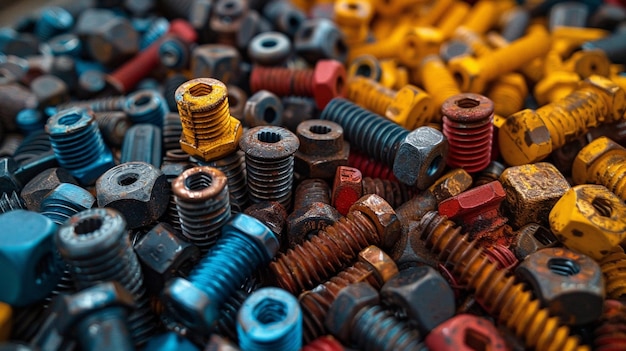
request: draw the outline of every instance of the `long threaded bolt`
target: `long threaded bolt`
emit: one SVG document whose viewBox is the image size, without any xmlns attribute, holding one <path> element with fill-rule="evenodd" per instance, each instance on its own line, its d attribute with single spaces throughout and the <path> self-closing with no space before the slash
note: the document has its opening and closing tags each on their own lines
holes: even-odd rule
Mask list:
<svg viewBox="0 0 626 351">
<path fill-rule="evenodd" d="M 441 113 L 440 108 L 446 99 L 452 96 L 462 94 L 452 74 L 448 69 L 442 59 L 437 55 L 429 55 L 423 59 L 419 68 L 419 74 L 424 88 L 431 96 L 433 100 L 433 105 L 436 111 L 435 116 L 436 116 L 435 121 L 439 122 L 441 119 Z"/>
<path fill-rule="evenodd" d="M 123 285 L 133 296 L 137 307 L 131 314 L 129 318 L 129 325 L 135 344 L 140 345 L 146 342 L 153 332 L 156 326 L 143 282 L 143 276 L 138 259 L 130 244 L 126 229 L 125 219 L 116 210 L 105 208 L 93 208 L 79 213 L 71 217 L 64 225 L 60 227 L 55 238 L 56 245 L 64 260 L 69 266 L 70 272 L 79 288 L 86 288 L 105 281 L 116 281 Z"/>
<path fill-rule="evenodd" d="M 367 282 L 378 291 L 386 281 L 393 276 L 398 273 L 397 267 L 391 258 L 381 250 L 375 246 L 370 246 L 359 253 L 359 261 L 353 265 L 343 270 L 329 280 L 313 289 L 303 292 L 298 298 L 303 311 L 304 340 L 308 343 L 317 338 L 327 333 L 324 323 L 328 309 L 341 290 L 351 284 L 362 282 Z"/>
<path fill-rule="evenodd" d="M 222 172 L 215 168 L 205 166 L 191 168 L 186 170 L 171 183 L 174 194 L 183 236 L 199 247 L 202 254 L 206 253 L 218 240 L 222 226 L 229 220 L 231 213 L 226 176 Z"/>
<path fill-rule="evenodd" d="M 248 188 L 250 199 L 254 204 L 264 201 L 277 201 L 287 210 L 291 208 L 294 165 L 294 154 L 300 144 L 296 135 L 285 128 L 270 126 L 262 126 L 249 129 L 239 143 L 245 154 Z"/>
<path fill-rule="evenodd" d="M 605 279 L 606 294 L 608 298 L 619 299 L 626 295 L 626 255 L 622 249 L 616 247 L 615 251 L 602 258 L 599 262 L 602 271 Z"/>
<path fill-rule="evenodd" d="M 219 316 L 219 311 L 225 302 L 254 271 L 258 267 L 268 263 L 278 250 L 279 243 L 272 231 L 259 221 L 244 214 L 238 214 L 222 228 L 222 235 L 208 253 L 189 274 L 188 279 L 176 278 L 168 283 L 164 291 L 166 306 L 175 317 L 189 328 L 209 333 Z"/>
<path fill-rule="evenodd" d="M 127 100 L 126 96 L 120 95 L 121 96 L 106 97 L 94 99 L 74 101 L 61 104 L 56 106 L 57 111 L 62 111 L 71 108 L 78 108 L 89 109 L 94 112 L 101 112 L 122 111 Z"/>
<path fill-rule="evenodd" d="M 377 195 L 366 195 L 354 204 L 348 214 L 331 226 L 319 231 L 317 235 L 285 253 L 280 255 L 269 267 L 279 286 L 295 294 L 303 290 L 311 288 L 329 278 L 348 264 L 356 257 L 361 250 L 370 245 L 388 247 L 393 244 L 399 232 L 400 224 L 396 219 L 395 213 L 389 204 Z"/>
<path fill-rule="evenodd" d="M 474 242 L 469 242 L 467 236 L 461 234 L 461 229 L 445 217 L 431 211 L 424 215 L 419 224 L 418 230 L 432 251 L 438 254 L 438 258 L 441 262 L 445 262 L 450 266 L 450 270 L 459 280 L 459 284 L 465 284 L 470 288 L 475 290 L 476 297 L 490 314 L 495 315 L 501 323 L 505 325 L 519 337 L 524 339 L 526 346 L 541 350 L 588 350 L 587 346 L 581 346 L 577 338 L 569 336 L 569 328 L 560 325 L 557 317 L 550 317 L 548 311 L 540 306 L 540 302 L 532 297 L 532 293 L 525 288 L 523 284 L 515 282 L 515 277 L 508 275 L 508 271 L 498 269 L 497 264 L 491 261 L 482 249 L 476 247 Z"/>
</svg>

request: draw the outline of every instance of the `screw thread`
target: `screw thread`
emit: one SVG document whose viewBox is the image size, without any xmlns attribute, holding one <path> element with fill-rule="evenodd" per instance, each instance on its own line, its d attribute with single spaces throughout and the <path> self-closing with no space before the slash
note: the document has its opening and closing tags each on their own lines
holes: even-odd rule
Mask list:
<svg viewBox="0 0 626 351">
<path fill-rule="evenodd" d="M 247 152 L 245 158 L 249 196 L 252 203 L 258 203 L 264 201 L 274 201 L 279 202 L 286 210 L 291 207 L 293 177 L 294 165 L 294 158 L 293 154 L 283 158 L 271 159 L 253 156 Z"/>
<path fill-rule="evenodd" d="M 66 201 L 59 199 L 53 199 L 45 198 L 41 204 L 41 214 L 52 220 L 52 221 L 58 225 L 61 225 L 66 222 L 69 218 L 77 213 L 86 209 L 82 206 L 78 204 L 71 201 Z"/>
<path fill-rule="evenodd" d="M 180 137 L 183 131 L 180 115 L 176 112 L 171 112 L 165 115 L 164 125 L 162 130 L 163 136 L 163 144 L 165 151 L 174 150 L 180 149 Z"/>
<path fill-rule="evenodd" d="M 42 42 L 46 42 L 54 36 L 62 32 L 69 30 L 73 24 L 74 20 L 71 14 L 63 8 L 54 6 L 55 7 L 49 7 L 42 11 L 41 15 L 35 26 L 35 34 Z"/>
<path fill-rule="evenodd" d="M 9 134 L 5 136 L 5 137 L 0 146 L 0 157 L 13 156 L 20 145 L 24 139 L 22 135 L 18 134 Z M 1 121 L 1 115 L 0 118 Z"/>
<path fill-rule="evenodd" d="M 525 101 L 525 95 L 520 94 L 521 91 L 509 84 L 503 84 L 502 80 L 497 80 L 492 83 L 488 93 L 489 98 L 494 102 L 494 109 L 496 113 L 502 116 L 509 116 L 523 109 Z"/>
<path fill-rule="evenodd" d="M 344 351 L 343 345 L 330 336 L 324 336 L 316 339 L 306 345 L 302 349 L 302 351 Z"/>
<path fill-rule="evenodd" d="M 569 336 L 569 329 L 565 326 L 560 326 L 557 317 L 550 317 L 548 311 L 540 306 L 540 302 L 532 297 L 532 293 L 526 289 L 522 283 L 515 283 L 515 277 L 508 275 L 508 271 L 498 269 L 497 264 L 491 261 L 482 248 L 476 247 L 476 243 L 468 241 L 467 236 L 461 234 L 461 229 L 445 217 L 431 211 L 422 217 L 418 229 L 421 233 L 421 238 L 427 242 L 433 252 L 438 253 L 438 259 L 450 266 L 452 272 L 458 279 L 460 284 L 465 284 L 475 291 L 475 295 L 485 309 L 496 317 L 519 337 L 524 339 L 527 346 L 542 350 L 585 350 L 585 346 L 580 346 L 578 339 Z"/>
<path fill-rule="evenodd" d="M 596 177 L 595 181 L 605 186 L 623 200 L 626 200 L 626 153 L 622 154 L 616 155 L 608 155 L 601 158 L 598 163 L 598 167 L 594 167 L 597 172 L 594 173 Z"/>
<path fill-rule="evenodd" d="M 313 96 L 313 77 L 314 71 L 309 69 L 295 69 L 255 66 L 252 71 L 250 78 L 250 87 L 253 93 L 262 90 L 267 90 L 279 96 L 288 96 L 292 95 L 299 96 Z"/>
<path fill-rule="evenodd" d="M 111 145 L 120 146 L 123 141 L 127 131 L 131 125 L 131 121 L 123 111 L 107 111 L 105 112 L 100 112 L 94 113 L 94 117 L 105 141 Z"/>
<path fill-rule="evenodd" d="M 392 311 L 384 309 L 381 305 L 372 305 L 364 308 L 360 311 L 352 322 L 352 340 L 360 349 L 377 350 L 421 350 L 426 348 L 420 341 L 421 336 L 418 331 L 411 328 L 404 322 L 397 319 L 394 315 Z"/>
<path fill-rule="evenodd" d="M 505 246 L 501 245 L 494 245 L 485 249 L 485 253 L 493 262 L 497 264 L 499 269 L 510 269 L 516 266 L 518 262 L 517 258 L 512 251 Z"/>
<path fill-rule="evenodd" d="M 3 193 L 0 198 L 0 214 L 19 209 L 27 209 L 23 201 L 17 193 L 14 190 L 10 195 L 7 193 Z"/>
<path fill-rule="evenodd" d="M 388 106 L 392 103 L 396 93 L 392 90 L 370 79 L 357 76 L 350 79 L 347 88 L 347 98 L 356 104 L 365 108 L 384 117 Z"/>
<path fill-rule="evenodd" d="M 379 178 L 388 180 L 393 181 L 398 181 L 393 174 L 392 169 L 372 159 L 361 153 L 355 151 L 351 151 L 348 158 L 348 162 L 349 166 L 357 169 L 361 172 L 362 176 L 374 178 Z"/>
<path fill-rule="evenodd" d="M 599 351 L 614 351 L 622 349 L 626 343 L 626 331 L 623 324 L 626 322 L 626 306 L 621 302 L 614 300 L 606 300 L 604 303 L 604 310 L 600 319 L 601 323 L 594 331 L 594 350 Z"/>
<path fill-rule="evenodd" d="M 440 108 L 444 101 L 450 97 L 461 93 L 461 92 L 452 74 L 438 55 L 431 55 L 422 60 L 420 71 L 421 81 L 425 89 L 432 98 L 437 113 L 435 122 L 441 122 L 441 117 Z"/>
<path fill-rule="evenodd" d="M 303 208 L 305 208 L 315 203 L 319 203 L 330 204 L 330 188 L 327 182 L 321 179 L 310 178 L 302 181 L 295 190 L 294 211 Z"/>
<path fill-rule="evenodd" d="M 231 121 L 228 103 L 225 91 L 223 96 L 215 104 L 209 105 L 192 105 L 187 101 L 181 100 L 177 101 L 183 132 L 187 142 L 197 147 L 212 143 L 215 139 L 220 137 L 229 130 Z"/>
<path fill-rule="evenodd" d="M 303 313 L 304 340 L 308 343 L 314 339 L 327 334 L 325 323 L 326 316 L 331 305 L 341 290 L 351 284 L 366 281 L 376 289 L 380 289 L 384 283 L 373 271 L 372 267 L 363 262 L 357 262 L 352 266 L 347 268 L 317 287 L 311 290 L 306 291 L 299 296 L 299 300 Z"/>
<path fill-rule="evenodd" d="M 57 105 L 57 111 L 61 111 L 67 109 L 75 107 L 80 108 L 89 109 L 95 112 L 118 111 L 122 111 L 124 104 L 127 100 L 125 96 L 112 96 L 114 97 L 109 97 L 86 100 L 69 102 L 63 104 Z"/>
<path fill-rule="evenodd" d="M 231 340 L 238 343 L 238 336 L 236 331 L 237 319 L 237 314 L 246 299 L 249 297 L 250 293 L 240 289 L 229 296 L 220 309 L 220 316 L 215 325 L 215 331 L 220 335 L 227 337 Z"/>
<path fill-rule="evenodd" d="M 476 175 L 473 187 L 477 187 L 494 181 L 499 180 L 500 176 L 504 170 L 505 166 L 499 162 L 495 161 L 492 161 L 487 168 L 483 169 L 481 172 Z"/>
<path fill-rule="evenodd" d="M 366 177 L 362 179 L 363 195 L 370 194 L 375 194 L 380 196 L 394 208 L 398 207 L 410 199 L 418 193 L 414 188 L 406 186 L 407 185 L 398 182 L 385 179 Z"/>
<path fill-rule="evenodd" d="M 30 134 L 22 140 L 22 141 L 15 151 L 13 155 L 14 158 L 17 163 L 24 163 L 30 159 L 37 156 L 50 151 L 52 146 L 48 134 L 43 130 L 41 130 Z"/>
<path fill-rule="evenodd" d="M 244 155 L 242 151 L 237 151 L 220 159 L 206 163 L 208 165 L 217 168 L 225 174 L 227 178 L 228 189 L 230 197 L 230 201 L 231 209 L 235 212 L 243 212 L 247 205 L 249 200 L 248 193 L 248 189 L 246 165 Z"/>
<path fill-rule="evenodd" d="M 605 279 L 606 294 L 608 298 L 618 299 L 626 295 L 626 255 L 621 249 L 620 251 L 611 253 L 603 258 L 599 263 Z"/>
<path fill-rule="evenodd" d="M 30 342 L 41 328 L 46 318 L 45 309 L 42 302 L 35 304 L 19 308 L 14 308 L 12 312 L 11 340 L 16 340 Z"/>
<path fill-rule="evenodd" d="M 382 162 L 388 166 L 392 166 L 394 161 L 395 156 L 402 140 L 410 133 L 405 129 L 396 124 L 360 107 L 349 101 L 342 98 L 334 98 L 328 104 L 321 113 L 320 119 L 332 121 L 342 126 L 346 137 L 350 143 L 376 160 Z"/>
<path fill-rule="evenodd" d="M 168 31 L 169 27 L 169 21 L 163 17 L 159 17 L 152 21 L 152 22 L 146 31 L 141 38 L 140 43 L 140 51 L 145 49 L 161 37 Z"/>
<path fill-rule="evenodd" d="M 278 285 L 282 288 L 294 294 L 313 287 L 333 275 L 356 257 L 361 250 L 370 245 L 380 245 L 382 239 L 373 222 L 360 211 L 353 211 L 331 226 L 319 231 L 317 235 L 283 254 L 279 256 L 269 266 Z"/>
<path fill-rule="evenodd" d="M 166 102 L 163 96 L 159 93 L 149 90 L 140 90 L 130 95 L 129 95 L 124 104 L 123 109 L 134 124 L 138 124 L 143 123 L 152 124 L 161 128 L 163 127 L 165 117 L 169 110 Z"/>
</svg>

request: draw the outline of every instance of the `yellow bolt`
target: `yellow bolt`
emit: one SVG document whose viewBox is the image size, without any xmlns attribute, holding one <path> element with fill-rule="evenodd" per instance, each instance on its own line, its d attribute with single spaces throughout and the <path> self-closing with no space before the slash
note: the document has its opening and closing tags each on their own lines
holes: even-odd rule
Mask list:
<svg viewBox="0 0 626 351">
<path fill-rule="evenodd" d="M 490 86 L 486 95 L 494 102 L 494 112 L 499 115 L 508 116 L 522 109 L 524 105 L 524 101 L 528 93 L 528 88 L 524 77 L 518 73 L 508 73 L 494 81 Z"/>
<path fill-rule="evenodd" d="M 626 108 L 626 92 L 607 78 L 596 76 L 592 76 L 579 83 L 579 88 L 561 100 L 544 106 L 536 110 L 523 110 L 508 117 L 506 122 L 499 130 L 499 139 L 500 151 L 505 161 L 510 165 L 519 165 L 536 162 L 545 158 L 554 150 L 579 137 L 587 132 L 589 128 L 596 127 L 601 124 L 615 122 L 623 119 Z"/>
<path fill-rule="evenodd" d="M 485 33 L 496 25 L 500 17 L 501 12 L 515 5 L 512 1 L 480 0 L 472 7 L 465 20 L 462 26 L 475 33 L 481 35 Z"/>
<path fill-rule="evenodd" d="M 606 187 L 623 200 L 626 200 L 626 149 L 612 140 L 606 137 L 600 137 L 587 145 L 578 153 L 573 163 L 572 170 L 573 181 L 577 184 L 584 184 L 589 183 L 596 184 L 600 184 Z"/>
<path fill-rule="evenodd" d="M 603 38 L 611 33 L 601 29 L 593 28 L 573 27 L 562 26 L 553 29 L 551 33 L 553 42 L 552 49 L 558 52 L 563 57 L 568 57 L 584 43 L 588 41 L 591 41 Z"/>
<path fill-rule="evenodd" d="M 175 98 L 180 116 L 183 130 L 180 141 L 181 149 L 187 153 L 206 162 L 219 159 L 237 150 L 239 141 L 242 135 L 242 127 L 240 121 L 230 115 L 226 85 L 218 80 L 210 78 L 196 78 L 181 85 L 175 92 Z"/>
<path fill-rule="evenodd" d="M 607 298 L 614 299 L 619 299 L 626 295 L 626 255 L 621 247 L 616 246 L 613 252 L 602 258 L 599 262 L 605 279 L 605 283 Z"/>
<path fill-rule="evenodd" d="M 457 1 L 450 6 L 446 12 L 446 15 L 437 23 L 437 27 L 445 40 L 451 37 L 456 29 L 457 29 L 469 12 L 470 8 L 469 4 L 462 2 Z"/>
<path fill-rule="evenodd" d="M 442 20 L 448 15 L 449 10 L 453 4 L 458 2 L 454 0 L 439 0 L 431 2 L 431 6 L 425 14 L 417 19 L 414 24 L 421 27 L 434 26 L 437 21 Z"/>
<path fill-rule="evenodd" d="M 435 120 L 441 121 L 441 106 L 445 100 L 450 97 L 461 93 L 454 78 L 441 59 L 438 55 L 429 55 L 423 59 L 419 68 L 418 74 L 425 90 L 432 96 L 435 113 Z"/>
<path fill-rule="evenodd" d="M 604 52 L 601 50 L 585 50 L 573 53 L 564 64 L 565 69 L 576 73 L 583 79 L 593 75 L 600 75 L 606 77 L 610 76 L 610 67 L 611 63 Z"/>
<path fill-rule="evenodd" d="M 420 89 L 412 85 L 408 85 L 396 92 L 381 85 L 370 79 L 357 76 L 350 79 L 348 83 L 347 97 L 354 102 L 410 130 L 424 125 L 431 119 L 434 112 L 432 101 L 429 95 Z"/>
<path fill-rule="evenodd" d="M 549 103 L 554 102 L 563 98 L 575 90 L 580 80 L 579 75 L 566 69 L 558 52 L 551 50 L 546 57 L 544 65 L 545 74 L 541 80 L 535 85 L 534 96 L 540 106 Z"/>
<path fill-rule="evenodd" d="M 382 85 L 390 89 L 400 89 L 404 86 L 408 84 L 408 70 L 404 67 L 398 66 L 396 60 L 382 60 L 380 63 L 381 72 L 381 76 L 379 82 Z"/>
<path fill-rule="evenodd" d="M 367 38 L 369 31 L 369 24 L 373 15 L 373 9 L 371 5 L 368 1 L 348 0 L 338 0 L 334 5 L 335 22 L 343 33 L 345 41 L 348 46 L 364 42 Z"/>
<path fill-rule="evenodd" d="M 461 26 L 455 29 L 453 36 L 454 38 L 463 42 L 471 48 L 473 52 L 476 57 L 480 57 L 488 55 L 492 53 L 492 49 L 485 40 L 476 33 L 466 27 Z"/>
<path fill-rule="evenodd" d="M 349 55 L 348 62 L 354 61 L 357 57 L 365 55 L 371 55 L 379 59 L 392 58 L 392 59 L 397 57 L 400 50 L 400 43 L 403 38 L 410 30 L 410 26 L 397 26 L 387 37 L 379 38 L 376 42 L 353 46 L 349 48 Z"/>
<path fill-rule="evenodd" d="M 496 50 L 490 54 L 477 58 L 466 56 L 453 59 L 449 63 L 449 67 L 460 84 L 462 91 L 478 93 L 482 92 L 488 83 L 504 73 L 512 72 L 520 67 L 536 58 L 544 56 L 550 50 L 550 37 L 545 29 L 536 29 L 530 32 L 525 36 L 511 43 L 507 46 Z"/>
</svg>

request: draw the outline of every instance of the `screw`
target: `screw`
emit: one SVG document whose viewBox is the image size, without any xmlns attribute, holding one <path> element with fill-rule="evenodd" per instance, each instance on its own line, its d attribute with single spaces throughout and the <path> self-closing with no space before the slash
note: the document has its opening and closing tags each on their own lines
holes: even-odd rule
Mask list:
<svg viewBox="0 0 626 351">
<path fill-rule="evenodd" d="M 148 163 L 158 168 L 161 166 L 162 156 L 162 135 L 161 128 L 152 124 L 144 123 L 140 123 L 134 125 L 127 130 L 121 152 L 120 163 L 132 162 L 135 161 Z"/>
<path fill-rule="evenodd" d="M 584 184 L 589 183 L 602 184 L 622 199 L 626 201 L 626 185 L 623 180 L 626 175 L 626 149 L 609 138 L 604 137 L 600 137 L 583 148 L 577 155 L 572 167 L 572 176 L 576 184 Z"/>
<path fill-rule="evenodd" d="M 109 111 L 105 112 L 94 112 L 94 117 L 105 141 L 109 146 L 118 147 L 122 145 L 126 133 L 131 125 L 131 121 L 125 113 L 121 111 Z"/>
<path fill-rule="evenodd" d="M 26 209 L 26 206 L 20 196 L 14 191 L 10 193 L 2 193 L 0 200 L 0 214 L 19 209 Z"/>
<path fill-rule="evenodd" d="M 122 111 L 123 107 L 127 100 L 126 96 L 119 95 L 121 96 L 106 97 L 87 100 L 73 101 L 62 104 L 57 105 L 56 108 L 57 111 L 61 111 L 72 108 L 81 108 L 88 109 L 94 112 L 99 112 Z"/>
<path fill-rule="evenodd" d="M 143 123 L 149 123 L 161 128 L 163 127 L 165 117 L 168 112 L 168 107 L 164 97 L 156 91 L 144 89 L 135 92 L 127 96 L 126 100 L 123 107 L 123 110 L 134 124 Z"/>
<path fill-rule="evenodd" d="M 600 319 L 600 323 L 594 331 L 594 337 L 593 344 L 596 350 L 606 350 L 626 344 L 626 335 L 623 331 L 623 321 L 626 316 L 626 307 L 622 302 L 615 300 L 606 300 L 604 303 L 604 310 Z"/>
<path fill-rule="evenodd" d="M 351 0 L 342 0 L 335 3 L 334 6 L 335 22 L 344 35 L 344 40 L 348 46 L 352 46 L 360 44 L 366 41 L 369 31 L 369 25 L 374 13 L 372 6 L 369 2 L 363 2 Z"/>
<path fill-rule="evenodd" d="M 68 183 L 61 183 L 44 197 L 41 203 L 40 212 L 59 226 L 63 225 L 70 217 L 80 212 L 88 209 L 95 205 L 96 200 L 93 195 L 86 190 L 76 185 Z"/>
<path fill-rule="evenodd" d="M 398 207 L 415 196 L 418 190 L 395 181 L 377 178 L 365 177 L 362 180 L 363 195 L 370 194 L 377 194 L 387 201 L 394 209 Z"/>
<path fill-rule="evenodd" d="M 381 163 L 369 157 L 364 154 L 357 151 L 351 150 L 349 155 L 348 162 L 349 166 L 359 170 L 362 174 L 362 175 L 367 177 L 384 179 L 392 181 L 397 181 L 396 177 L 393 174 L 392 169 Z"/>
</svg>

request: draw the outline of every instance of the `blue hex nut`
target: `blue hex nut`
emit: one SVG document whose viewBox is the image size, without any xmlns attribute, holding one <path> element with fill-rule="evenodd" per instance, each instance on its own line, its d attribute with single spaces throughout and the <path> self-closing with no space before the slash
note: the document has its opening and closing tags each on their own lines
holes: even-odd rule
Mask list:
<svg viewBox="0 0 626 351">
<path fill-rule="evenodd" d="M 301 309 L 296 298 L 291 293 L 279 288 L 270 287 L 257 290 L 246 299 L 238 313 L 237 331 L 241 348 L 245 351 L 261 351 L 269 349 L 279 351 L 299 351 L 302 346 L 302 316 Z"/>
<path fill-rule="evenodd" d="M 35 212 L 23 210 L 16 210 L 0 215 L 0 228 L 3 228 L 0 238 L 0 282 L 0 300 L 14 306 L 25 306 L 41 300 L 49 294 L 59 281 L 62 271 L 62 265 L 54 253 L 53 237 L 57 230 L 57 225 L 41 214 Z"/>
<path fill-rule="evenodd" d="M 273 258 L 279 247 L 279 243 L 272 231 L 261 222 L 250 216 L 243 214 L 238 214 L 228 223 L 222 227 L 222 236 L 189 275 L 188 280 L 181 278 L 175 278 L 167 284 L 164 292 L 165 302 L 168 309 L 175 317 L 189 328 L 203 332 L 210 332 L 212 326 L 218 317 L 220 308 L 224 302 L 254 271 L 258 266 L 266 264 Z"/>
<path fill-rule="evenodd" d="M 115 165 L 111 151 L 105 146 L 99 129 L 92 115 L 82 108 L 71 108 L 63 110 L 50 117 L 46 125 L 46 131 L 49 135 L 51 144 L 60 166 L 66 169 L 83 185 L 92 185 L 100 175 Z"/>
</svg>

